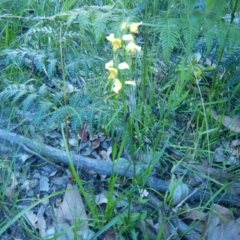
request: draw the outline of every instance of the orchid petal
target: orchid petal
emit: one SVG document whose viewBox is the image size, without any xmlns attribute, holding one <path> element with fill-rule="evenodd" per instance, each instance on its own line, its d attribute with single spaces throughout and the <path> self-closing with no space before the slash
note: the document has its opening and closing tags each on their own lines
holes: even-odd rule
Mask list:
<svg viewBox="0 0 240 240">
<path fill-rule="evenodd" d="M 120 91 L 122 87 L 122 83 L 118 80 L 120 79 L 116 79 L 115 78 L 114 83 L 112 90 L 116 93 L 120 93 L 118 92 Z"/>
<path fill-rule="evenodd" d="M 130 32 L 137 34 L 138 34 L 138 28 L 141 24 L 142 26 L 142 22 L 138 23 L 132 23 L 130 26 Z"/>
<path fill-rule="evenodd" d="M 129 69 L 129 65 L 125 62 L 123 62 L 118 65 L 118 69 L 122 70 Z"/>
<path fill-rule="evenodd" d="M 134 41 L 134 38 L 132 34 L 126 34 L 122 36 L 122 39 L 125 41 Z"/>
<path fill-rule="evenodd" d="M 134 81 L 125 81 L 125 84 L 129 85 L 136 86 L 136 82 Z"/>
<path fill-rule="evenodd" d="M 109 70 L 107 69 L 112 68 L 114 63 L 113 64 L 113 60 L 110 61 L 105 64 L 105 69 Z"/>
</svg>

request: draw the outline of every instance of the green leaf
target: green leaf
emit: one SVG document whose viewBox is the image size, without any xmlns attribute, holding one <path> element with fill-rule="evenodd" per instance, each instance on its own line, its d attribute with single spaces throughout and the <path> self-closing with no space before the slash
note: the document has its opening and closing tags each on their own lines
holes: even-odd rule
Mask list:
<svg viewBox="0 0 240 240">
<path fill-rule="evenodd" d="M 172 52 L 174 48 L 175 47 L 180 35 L 179 32 L 180 29 L 178 25 L 178 20 L 173 18 L 159 18 L 160 32 L 160 40 L 163 52 L 163 57 L 166 63 L 167 62 L 170 60 L 170 59 Z"/>
</svg>

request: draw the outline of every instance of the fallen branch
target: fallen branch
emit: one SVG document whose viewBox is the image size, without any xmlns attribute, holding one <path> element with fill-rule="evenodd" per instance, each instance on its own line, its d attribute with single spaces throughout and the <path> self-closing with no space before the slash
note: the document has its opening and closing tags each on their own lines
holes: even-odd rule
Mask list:
<svg viewBox="0 0 240 240">
<path fill-rule="evenodd" d="M 18 146 L 23 148 L 26 147 L 32 151 L 46 158 L 50 159 L 56 164 L 63 163 L 61 164 L 69 165 L 69 160 L 66 152 L 37 142 L 23 136 L 4 130 L 0 129 L 0 142 L 5 143 L 7 142 L 13 146 Z M 101 175 L 110 175 L 114 173 L 120 176 L 125 176 L 130 178 L 134 176 L 134 167 L 130 164 L 114 164 L 110 161 L 98 160 L 85 157 L 71 152 L 71 157 L 73 164 L 76 168 L 84 168 L 95 172 Z M 150 176 L 145 184 L 161 193 L 165 193 L 168 189 L 169 183 L 153 176 Z M 225 204 L 230 204 L 240 206 L 240 197 L 227 195 L 219 195 L 215 197 L 214 201 Z M 202 201 L 208 201 L 212 196 L 209 192 L 200 190 L 194 193 L 189 199 L 191 201 L 201 200 Z"/>
</svg>

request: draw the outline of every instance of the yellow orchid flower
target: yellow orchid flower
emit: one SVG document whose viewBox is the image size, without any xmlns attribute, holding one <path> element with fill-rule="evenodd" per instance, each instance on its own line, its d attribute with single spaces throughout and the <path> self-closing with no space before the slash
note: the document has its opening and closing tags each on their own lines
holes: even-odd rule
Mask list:
<svg viewBox="0 0 240 240">
<path fill-rule="evenodd" d="M 109 81 L 111 79 L 115 79 L 118 73 L 118 70 L 115 68 L 109 67 L 108 70 L 110 74 L 108 77 Z"/>
<path fill-rule="evenodd" d="M 113 60 L 110 61 L 105 64 L 105 69 L 109 70 L 107 69 L 112 68 L 114 63 Z"/>
<path fill-rule="evenodd" d="M 134 38 L 132 34 L 126 34 L 122 36 L 122 39 L 125 41 L 134 41 Z"/>
<path fill-rule="evenodd" d="M 143 22 L 139 22 L 141 23 L 132 23 L 130 26 L 130 32 L 137 34 L 138 34 L 138 28 L 141 24 L 142 25 Z"/>
<path fill-rule="evenodd" d="M 129 85 L 136 86 L 136 82 L 134 81 L 125 81 L 125 84 Z"/>
<path fill-rule="evenodd" d="M 125 62 L 123 62 L 118 65 L 118 69 L 122 70 L 129 69 L 129 65 Z"/>
<path fill-rule="evenodd" d="M 120 48 L 121 48 L 121 39 L 119 38 L 115 38 L 113 33 L 110 34 L 110 35 L 105 38 L 112 43 L 113 49 L 115 51 Z"/>
<path fill-rule="evenodd" d="M 126 47 L 126 50 L 129 54 L 130 55 L 132 56 L 136 51 L 139 52 L 141 51 L 141 47 L 136 45 L 135 43 L 131 41 L 131 42 L 128 43 Z"/>
<path fill-rule="evenodd" d="M 114 84 L 112 89 L 115 93 L 119 93 L 120 89 L 121 91 L 122 85 L 122 84 L 119 79 L 114 79 Z"/>
</svg>

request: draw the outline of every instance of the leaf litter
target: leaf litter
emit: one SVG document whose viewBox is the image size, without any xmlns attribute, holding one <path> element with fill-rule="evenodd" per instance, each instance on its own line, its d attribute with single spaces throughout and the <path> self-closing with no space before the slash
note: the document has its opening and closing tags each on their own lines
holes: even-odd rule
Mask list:
<svg viewBox="0 0 240 240">
<path fill-rule="evenodd" d="M 148 195 L 141 196 L 157 208 L 158 212 L 158 219 L 144 219 L 138 225 L 141 232 L 146 232 L 155 240 L 163 222 L 165 222 L 164 235 L 166 239 L 181 239 L 180 235 L 184 235 L 184 239 L 199 239 L 205 235 L 207 239 L 239 239 L 239 218 L 235 220 L 228 208 L 220 205 L 213 205 L 211 211 L 201 211 L 196 202 L 186 202 L 190 193 L 189 188 L 194 187 L 200 188 L 206 190 L 207 181 L 215 181 L 212 185 L 213 191 L 222 186 L 226 180 L 233 180 L 235 185 L 240 183 L 232 173 L 222 170 L 217 164 L 234 167 L 239 165 L 239 140 L 234 140 L 230 144 L 221 143 L 214 149 L 214 161 L 217 167 L 212 167 L 206 164 L 198 165 L 193 166 L 190 160 L 183 167 L 184 163 L 173 174 L 177 176 L 176 181 L 183 180 L 172 189 L 172 204 L 166 207 L 164 202 L 152 192 Z M 19 199 L 23 199 L 29 196 L 34 197 L 38 199 L 58 190 L 66 188 L 66 192 L 59 198 L 54 198 L 40 204 L 32 210 L 26 213 L 25 217 L 34 229 L 37 229 L 41 237 L 51 238 L 54 234 L 63 233 L 58 239 L 74 239 L 74 234 L 75 222 L 80 222 L 77 227 L 77 239 L 90 239 L 94 234 L 90 229 L 89 220 L 78 188 L 69 183 L 70 175 L 64 168 L 58 169 L 31 153 L 21 152 L 18 154 L 21 162 L 18 167 L 24 169 L 25 179 L 20 179 L 18 175 L 12 172 L 9 174 L 9 184 L 6 189 L 6 196 L 10 199 L 19 193 Z M 77 148 L 77 152 L 82 155 L 97 159 L 100 161 L 114 161 L 111 156 L 112 150 L 108 137 L 101 133 L 99 133 L 93 136 L 87 122 L 84 122 L 78 133 L 79 142 L 75 136 L 71 136 L 70 141 L 70 145 Z M 88 171 L 83 178 L 92 178 L 91 186 L 94 190 L 95 202 L 98 205 L 103 205 L 108 203 L 108 195 L 109 193 L 104 185 L 97 186 L 98 176 L 94 172 Z M 59 132 L 54 129 L 43 136 L 37 134 L 32 125 L 31 134 L 42 142 L 46 142 L 54 146 L 60 147 L 64 146 Z M 240 120 L 226 116 L 220 116 L 214 110 L 210 113 L 214 119 L 220 122 L 225 128 L 237 133 L 240 133 Z M 181 162 L 182 158 L 182 154 L 177 150 L 173 148 L 168 148 L 169 156 L 172 160 Z M 114 230 L 110 228 L 103 233 L 102 239 L 118 239 L 118 233 Z M 115 211 L 122 211 L 128 206 L 128 197 L 118 200 Z M 116 162 L 116 166 L 128 163 L 131 158 L 126 150 L 123 149 L 124 155 Z M 138 161 L 144 162 L 146 164 L 151 163 L 152 159 L 151 153 L 136 157 Z M 140 205 L 137 201 L 135 206 L 131 208 L 131 215 L 142 210 Z M 170 167 L 167 165 L 161 173 L 170 182 L 171 176 L 166 176 L 169 171 Z M 74 86 L 68 83 L 67 90 L 70 92 L 74 91 Z M 159 170 L 158 165 L 153 170 L 152 174 L 158 174 Z M 232 194 L 239 195 L 239 191 L 234 191 L 231 189 Z M 115 190 L 114 195 L 114 201 L 119 195 Z M 49 211 L 50 206 L 54 206 L 54 212 Z M 141 173 L 142 169 L 139 167 L 135 169 Z M 151 212 L 151 209 L 144 205 L 144 208 Z M 22 207 L 29 205 L 23 201 Z M 29 122 L 29 117 L 26 117 L 24 121 Z M 199 221 L 197 226 L 193 224 L 195 221 Z M 83 175 L 82 168 L 78 173 Z M 200 170 L 193 172 L 193 168 Z M 119 181 L 121 185 L 126 181 Z M 15 129 L 19 126 L 15 126 L 11 129 Z M 183 202 L 180 207 L 177 205 Z M 173 131 L 173 135 L 178 135 Z M 135 194 L 142 193 L 136 191 Z M 166 222 L 168 216 L 170 220 Z M 207 230 L 203 229 L 207 225 Z"/>
<path fill-rule="evenodd" d="M 28 178 L 18 181 L 20 175 L 11 175 L 10 179 L 12 184 L 10 184 L 8 190 L 10 193 L 9 198 L 17 192 L 16 188 L 18 185 L 20 190 L 19 197 L 34 196 L 40 197 L 61 189 L 66 188 L 66 192 L 61 199 L 53 199 L 46 204 L 42 203 L 37 207 L 25 214 L 25 218 L 31 223 L 32 227 L 38 231 L 40 236 L 47 238 L 58 233 L 66 233 L 58 239 L 73 239 L 74 235 L 73 229 L 76 221 L 80 223 L 77 228 L 78 239 L 90 239 L 90 237 L 95 235 L 89 227 L 88 219 L 83 201 L 80 194 L 79 189 L 69 183 L 70 175 L 62 168 L 57 168 L 49 163 L 44 161 L 33 154 L 25 154 L 25 152 L 19 152 L 18 157 L 21 161 L 17 164 L 20 170 L 23 166 Z M 146 232 L 155 239 L 166 214 L 172 216 L 171 222 L 166 223 L 165 236 L 177 238 L 178 234 L 183 234 L 188 231 L 189 225 L 184 222 L 182 218 L 189 221 L 199 221 L 198 226 L 194 227 L 185 237 L 187 239 L 198 239 L 204 231 L 204 224 L 208 224 L 206 220 L 211 212 L 202 212 L 199 210 L 194 210 L 195 203 L 189 202 L 187 206 L 184 199 L 189 195 L 188 187 L 192 185 L 190 183 L 191 179 L 198 179 L 198 186 L 205 187 L 205 177 L 210 174 L 210 177 L 215 178 L 220 183 L 224 178 L 218 178 L 217 168 L 212 168 L 203 165 L 195 166 L 196 169 L 201 169 L 201 175 L 192 175 L 191 170 L 193 166 L 189 160 L 189 163 L 179 164 L 179 167 L 175 169 L 174 173 L 178 179 L 184 176 L 183 183 L 177 186 L 173 193 L 173 207 L 167 207 L 163 210 L 159 207 L 159 218 L 157 222 L 150 219 L 145 219 L 145 225 L 139 224 L 139 231 Z M 100 133 L 78 146 L 80 153 L 87 152 L 87 156 L 96 158 L 100 161 L 112 161 L 111 156 L 112 152 L 111 143 L 111 139 L 107 138 L 104 134 Z M 219 145 L 215 149 L 221 149 L 221 156 L 216 163 L 224 162 L 227 164 L 233 164 L 226 161 L 226 152 L 230 153 L 239 146 L 239 141 L 233 141 L 229 144 L 224 143 Z M 95 190 L 95 203 L 105 210 L 104 204 L 108 204 L 108 191 L 102 187 L 92 185 Z M 116 203 L 116 209 L 124 209 L 128 204 L 127 197 Z M 115 164 L 117 165 L 126 164 L 130 161 L 125 158 L 121 158 Z M 142 160 L 146 164 L 151 162 L 151 157 L 146 153 Z M 220 223 L 224 226 L 228 224 L 225 228 L 236 227 L 234 220 L 229 223 Z M 97 176 L 94 172 L 88 171 L 88 179 L 93 177 L 92 184 Z M 112 229 L 108 231 L 115 239 L 119 235 Z M 154 204 L 159 201 L 158 206 L 164 205 L 159 199 L 155 197 Z M 228 180 L 232 176 L 230 173 L 222 173 Z M 182 206 L 177 209 L 173 208 L 182 201 L 184 201 Z M 49 211 L 50 204 L 55 205 L 54 212 Z M 144 197 L 149 201 L 151 201 L 152 194 Z M 178 152 L 175 148 L 167 153 L 169 154 Z M 115 199 L 118 199 L 118 194 L 115 190 Z M 239 151 L 235 151 L 234 156 L 238 156 Z M 211 239 L 211 234 L 206 232 L 206 235 Z M 137 211 L 136 208 L 132 208 L 133 213 Z M 124 149 L 125 155 L 128 155 L 126 149 Z M 135 170 L 141 172 L 141 167 Z M 219 209 L 214 211 L 221 213 Z M 107 231 L 104 235 L 108 236 Z M 170 171 L 166 169 L 165 172 Z M 162 218 L 160 216 L 162 211 Z"/>
</svg>

